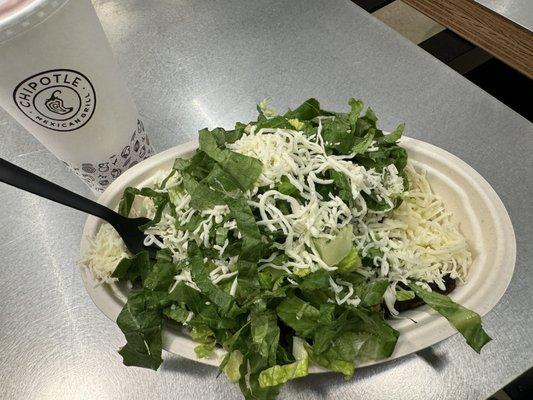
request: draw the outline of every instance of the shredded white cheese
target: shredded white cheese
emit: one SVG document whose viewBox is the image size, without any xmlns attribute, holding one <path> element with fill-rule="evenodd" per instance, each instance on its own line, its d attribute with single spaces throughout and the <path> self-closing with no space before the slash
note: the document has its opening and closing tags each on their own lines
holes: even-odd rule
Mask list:
<svg viewBox="0 0 533 400">
<path fill-rule="evenodd" d="M 118 263 L 124 258 L 129 256 L 126 248 L 121 238 L 111 225 L 104 223 L 100 228 L 94 238 L 88 238 L 89 242 L 89 246 L 86 252 L 83 256 L 81 263 L 89 269 L 97 281 L 110 283 L 116 280 L 110 276 L 114 271 Z"/>
<path fill-rule="evenodd" d="M 312 140 L 300 131 L 285 129 L 261 129 L 256 131 L 255 126 L 250 127 L 249 134 L 227 147 L 236 152 L 259 159 L 263 164 L 263 170 L 257 182 L 258 187 L 273 187 L 285 176 L 298 191 L 298 195 L 305 200 L 303 205 L 295 198 L 271 189 L 258 196 L 260 201 L 249 201 L 250 205 L 258 209 L 261 217 L 257 224 L 266 226 L 269 231 L 281 230 L 286 237 L 285 242 L 279 248 L 291 259 L 286 263 L 278 266 L 268 261 L 260 268 L 270 267 L 292 272 L 296 269 L 313 271 L 324 269 L 334 271 L 336 267 L 327 265 L 319 255 L 313 240 L 318 238 L 333 239 L 340 230 L 357 219 L 363 219 L 369 212 L 362 194 L 374 192 L 393 209 L 393 197 L 403 192 L 403 180 L 393 165 L 380 172 L 357 165 L 348 160 L 352 155 L 336 156 L 327 154 L 321 134 L 320 124 L 317 133 Z M 323 177 L 328 170 L 334 170 L 344 175 L 348 180 L 356 206 L 351 208 L 337 196 L 328 195 L 325 199 L 316 189 L 317 185 L 334 183 L 329 179 Z M 284 214 L 276 204 L 280 200 L 286 201 L 290 208 L 290 214 Z M 350 295 L 336 301 L 341 304 L 349 300 L 354 288 Z"/>
<path fill-rule="evenodd" d="M 364 258 L 371 254 L 376 270 L 360 268 L 361 273 L 372 279 L 385 277 L 391 282 L 383 299 L 393 315 L 397 313 L 394 308 L 396 283 L 413 279 L 433 283 L 444 289 L 443 277 L 448 274 L 455 279 L 465 281 L 472 258 L 468 244 L 444 206 L 442 200 L 432 192 L 424 173 L 418 172 L 409 163 L 406 169 L 411 189 L 404 193 L 404 182 L 393 164 L 379 172 L 354 164 L 349 160 L 353 155 L 334 156 L 326 153 L 319 120 L 318 132 L 310 138 L 298 130 L 282 129 L 257 129 L 253 125 L 246 128 L 247 135 L 227 147 L 236 152 L 256 158 L 262 162 L 263 169 L 255 187 L 245 194 L 249 205 L 258 211 L 260 218 L 256 223 L 271 232 L 280 231 L 285 235 L 284 243 L 275 243 L 273 255 L 259 261 L 259 270 L 270 268 L 280 269 L 291 275 L 301 276 L 319 269 L 334 271 L 338 267 L 329 265 L 322 259 L 314 243 L 318 239 L 333 240 L 345 226 L 353 226 L 353 241 Z M 171 251 L 175 262 L 185 259 L 189 240 L 217 251 L 220 258 L 208 260 L 216 265 L 209 275 L 214 285 L 232 278 L 230 293 L 234 297 L 238 286 L 238 272 L 235 267 L 238 257 L 222 258 L 230 240 L 225 240 L 222 245 L 212 243 L 212 230 L 222 225 L 238 238 L 242 237 L 235 221 L 228 218 L 230 212 L 227 206 L 216 206 L 212 209 L 199 211 L 190 207 L 191 196 L 182 189 L 182 177 L 176 172 L 161 186 L 167 171 L 157 178 L 159 192 L 168 192 L 171 200 L 158 223 L 146 231 L 146 245 L 154 244 Z M 120 260 L 128 254 L 118 234 L 105 223 L 93 240 L 83 262 L 101 282 L 112 282 L 110 276 Z M 353 200 L 351 207 L 337 196 L 318 192 L 317 186 L 333 183 L 325 173 L 331 170 L 336 171 L 346 177 Z M 359 305 L 360 299 L 355 295 L 352 283 L 330 278 L 330 286 L 337 304 Z M 156 210 L 151 199 L 142 197 L 135 201 L 131 215 L 153 217 Z M 379 199 L 389 205 L 389 210 L 379 211 L 369 210 L 363 196 L 372 193 Z M 281 193 L 275 187 L 285 176 L 298 192 L 294 197 Z M 175 285 L 181 281 L 198 291 L 188 268 L 184 268 L 175 278 Z M 190 222 L 194 218 L 201 220 L 193 231 L 177 228 Z M 280 265 L 273 262 L 279 254 L 285 254 L 289 260 Z M 404 197 L 402 205 L 393 211 L 395 200 L 400 195 Z M 280 208 L 281 201 L 289 207 L 285 214 Z M 300 127 L 299 121 L 295 120 L 293 126 Z"/>
</svg>

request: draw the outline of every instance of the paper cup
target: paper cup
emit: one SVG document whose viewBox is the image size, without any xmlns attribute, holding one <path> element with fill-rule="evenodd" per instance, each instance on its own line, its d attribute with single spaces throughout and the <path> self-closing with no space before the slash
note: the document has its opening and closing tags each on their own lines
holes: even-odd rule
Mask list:
<svg viewBox="0 0 533 400">
<path fill-rule="evenodd" d="M 90 0 L 7 0 L 0 7 L 0 105 L 55 155 L 64 162 L 95 192 L 101 192 L 125 170 L 153 154 L 153 149 L 146 134 L 137 110 L 123 81 L 108 42 Z"/>
</svg>

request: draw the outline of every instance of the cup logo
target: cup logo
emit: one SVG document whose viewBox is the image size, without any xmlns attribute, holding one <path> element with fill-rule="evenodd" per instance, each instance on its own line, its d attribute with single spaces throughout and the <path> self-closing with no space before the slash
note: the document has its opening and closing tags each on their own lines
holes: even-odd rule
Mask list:
<svg viewBox="0 0 533 400">
<path fill-rule="evenodd" d="M 65 107 L 62 99 L 56 96 L 56 94 L 62 94 L 61 90 L 55 90 L 52 94 L 50 98 L 45 101 L 45 105 L 48 109 L 48 110 L 52 112 L 60 115 L 64 115 L 70 113 L 73 109 L 73 107 Z"/>
<path fill-rule="evenodd" d="M 96 96 L 93 86 L 86 76 L 79 72 L 67 69 L 58 69 L 39 73 L 24 80 L 16 87 L 13 93 L 13 98 L 18 108 L 32 121 L 48 129 L 60 132 L 68 132 L 76 130 L 85 125 L 91 118 L 95 110 L 96 102 Z"/>
</svg>

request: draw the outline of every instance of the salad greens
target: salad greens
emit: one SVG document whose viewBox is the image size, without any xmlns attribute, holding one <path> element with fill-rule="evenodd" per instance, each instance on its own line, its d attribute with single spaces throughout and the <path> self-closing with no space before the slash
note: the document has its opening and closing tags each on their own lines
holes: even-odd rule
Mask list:
<svg viewBox="0 0 533 400">
<path fill-rule="evenodd" d="M 306 376 L 311 362 L 350 378 L 359 363 L 387 358 L 393 353 L 399 334 L 388 323 L 384 298 L 389 287 L 389 280 L 379 272 L 383 252 L 377 246 L 364 251 L 353 241 L 354 227 L 349 223 L 330 233 L 316 232 L 306 248 L 317 265 L 289 267 L 295 263 L 283 247 L 291 230 L 263 223 L 261 200 L 273 189 L 277 197 L 268 210 L 280 221 L 294 212 L 294 208 L 310 202 L 293 177 L 284 174 L 269 185 L 258 186 L 267 167 L 259 159 L 231 150 L 244 136 L 262 129 L 274 135 L 285 130 L 302 132 L 305 137 L 322 145 L 327 154 L 381 174 L 394 166 L 406 192 L 409 182 L 406 174 L 407 152 L 397 144 L 404 131 L 403 123 L 388 135 L 378 128 L 376 115 L 359 100 L 350 99 L 348 113 L 324 111 L 316 99 L 309 99 L 295 109 L 278 116 L 263 103 L 258 106 L 259 118 L 247 124 L 237 123 L 234 130 L 200 130 L 199 150 L 189 160 L 177 159 L 169 176 L 154 188 L 126 188 L 119 209 L 127 217 L 136 197 L 151 198 L 154 208 L 153 219 L 142 228 L 161 241 L 156 261 L 143 252 L 122 260 L 111 276 L 121 281 L 132 281 L 134 288 L 116 321 L 128 341 L 120 351 L 124 364 L 156 369 L 161 365 L 162 342 L 161 333 L 164 321 L 181 324 L 198 344 L 195 350 L 198 357 L 209 357 L 217 346 L 228 352 L 219 367 L 230 380 L 238 383 L 246 399 L 274 399 L 286 381 Z M 353 184 L 345 173 L 329 168 L 316 177 L 312 193 L 322 199 L 336 199 L 350 210 L 360 211 L 362 201 L 373 216 L 386 215 L 403 202 L 402 192 L 390 194 L 390 201 L 377 189 L 363 191 L 360 200 L 354 197 Z M 428 291 L 411 279 L 396 291 L 397 301 L 419 298 L 447 319 L 466 339 L 468 344 L 478 352 L 490 339 L 482 328 L 479 315 L 455 303 L 446 295 Z M 170 218 L 173 235 L 189 235 L 179 253 L 159 237 L 161 224 Z M 188 199 L 188 212 L 178 209 Z M 308 246 L 315 247 L 317 255 Z"/>
</svg>

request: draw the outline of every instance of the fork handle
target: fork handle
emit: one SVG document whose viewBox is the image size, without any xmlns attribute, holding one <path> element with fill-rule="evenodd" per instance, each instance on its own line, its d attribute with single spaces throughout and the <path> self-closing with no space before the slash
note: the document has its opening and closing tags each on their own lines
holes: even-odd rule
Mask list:
<svg viewBox="0 0 533 400">
<path fill-rule="evenodd" d="M 108 208 L 45 179 L 34 174 L 18 166 L 0 158 L 0 181 L 10 185 L 53 201 L 87 213 L 98 217 L 108 222 L 113 225 L 122 217 L 119 214 Z"/>
</svg>

